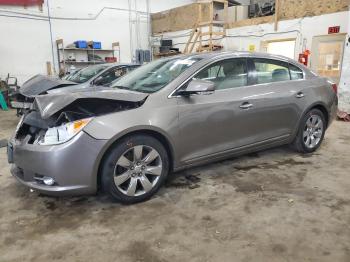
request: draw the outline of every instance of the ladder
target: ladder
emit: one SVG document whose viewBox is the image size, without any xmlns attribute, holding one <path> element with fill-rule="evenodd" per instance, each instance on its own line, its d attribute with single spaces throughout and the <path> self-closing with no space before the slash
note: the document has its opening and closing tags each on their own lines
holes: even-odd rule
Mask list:
<svg viewBox="0 0 350 262">
<path fill-rule="evenodd" d="M 227 24 L 228 14 L 228 0 L 213 0 L 209 2 L 209 21 L 202 21 L 202 4 L 198 2 L 198 18 L 192 30 L 189 38 L 186 44 L 184 51 L 185 54 L 192 53 L 192 52 L 197 44 L 198 46 L 195 52 L 212 51 L 216 48 L 213 42 L 215 36 L 220 36 L 225 37 L 226 35 Z M 214 3 L 222 3 L 224 6 L 224 21 L 218 21 L 214 20 Z M 213 31 L 214 28 L 218 28 L 223 29 L 220 31 Z M 209 44 L 203 45 L 203 41 L 207 42 Z M 208 31 L 204 31 L 203 28 L 208 28 Z M 208 38 L 203 40 L 203 37 L 207 37 Z"/>
</svg>

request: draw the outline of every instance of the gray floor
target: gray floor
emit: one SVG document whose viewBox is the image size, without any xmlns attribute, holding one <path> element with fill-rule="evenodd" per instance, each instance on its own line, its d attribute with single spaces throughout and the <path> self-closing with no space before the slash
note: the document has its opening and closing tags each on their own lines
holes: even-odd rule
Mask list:
<svg viewBox="0 0 350 262">
<path fill-rule="evenodd" d="M 266 151 L 190 170 L 174 175 L 156 197 L 145 203 L 131 206 L 125 206 L 111 203 L 102 196 L 59 199 L 41 196 L 21 186 L 10 176 L 4 148 L 0 149 L 0 261 L 155 261 L 318 261 L 350 261 L 350 174 L 349 170 L 350 156 L 350 123 L 334 122 L 327 134 L 321 149 L 311 156 L 299 155 L 285 147 Z M 7 137 L 14 129 L 17 121 L 14 112 L 0 112 L 0 139 Z"/>
</svg>

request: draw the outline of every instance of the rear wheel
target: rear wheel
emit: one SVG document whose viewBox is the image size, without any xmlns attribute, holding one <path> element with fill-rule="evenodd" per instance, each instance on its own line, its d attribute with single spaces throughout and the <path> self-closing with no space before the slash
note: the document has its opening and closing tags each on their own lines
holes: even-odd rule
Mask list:
<svg viewBox="0 0 350 262">
<path fill-rule="evenodd" d="M 117 201 L 128 204 L 144 201 L 148 199 L 157 192 L 167 177 L 169 170 L 169 160 L 168 155 L 163 145 L 153 137 L 145 135 L 134 135 L 123 139 L 113 147 L 103 163 L 102 170 L 102 184 L 104 191 Z"/>
<path fill-rule="evenodd" d="M 312 109 L 304 116 L 302 120 L 296 137 L 293 143 L 294 148 L 298 151 L 302 153 L 309 153 L 313 152 L 318 149 L 322 142 L 325 134 L 326 124 L 325 117 L 321 111 L 317 109 Z"/>
</svg>

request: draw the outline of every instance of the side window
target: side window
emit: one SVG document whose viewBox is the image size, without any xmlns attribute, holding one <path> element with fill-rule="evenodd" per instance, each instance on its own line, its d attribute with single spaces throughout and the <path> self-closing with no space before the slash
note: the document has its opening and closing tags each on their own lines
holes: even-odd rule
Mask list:
<svg viewBox="0 0 350 262">
<path fill-rule="evenodd" d="M 193 77 L 197 79 L 209 80 L 215 83 L 216 90 L 232 88 L 239 87 L 247 85 L 247 64 L 245 58 L 236 58 L 234 59 L 229 59 L 217 62 L 202 70 L 198 74 Z"/>
<path fill-rule="evenodd" d="M 285 81 L 290 80 L 290 78 L 289 67 L 287 63 L 280 61 L 268 59 L 253 59 L 253 62 L 255 66 L 257 77 L 257 84 L 269 83 L 274 82 Z"/>
<path fill-rule="evenodd" d="M 304 78 L 303 71 L 299 68 L 298 67 L 291 64 L 289 64 L 289 67 L 292 81 L 293 80 L 302 79 Z"/>
<path fill-rule="evenodd" d="M 112 68 L 103 73 L 100 77 L 97 78 L 94 82 L 95 85 L 107 85 L 118 78 L 127 73 L 127 69 L 124 67 L 116 67 Z"/>
</svg>

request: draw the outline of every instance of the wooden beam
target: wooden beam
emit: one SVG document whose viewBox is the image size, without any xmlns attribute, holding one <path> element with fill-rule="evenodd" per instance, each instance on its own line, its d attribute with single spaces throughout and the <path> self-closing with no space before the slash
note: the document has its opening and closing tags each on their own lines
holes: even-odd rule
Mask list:
<svg viewBox="0 0 350 262">
<path fill-rule="evenodd" d="M 192 31 L 188 41 L 186 44 L 184 51 L 184 53 L 188 53 L 188 48 L 196 31 L 197 28 L 195 27 Z"/>
<path fill-rule="evenodd" d="M 190 54 L 193 50 L 194 46 L 195 46 L 199 36 L 201 35 L 199 34 L 201 33 L 197 32 L 196 36 L 190 49 L 189 52 Z"/>
<path fill-rule="evenodd" d="M 212 2 L 211 1 L 209 14 L 210 18 L 209 33 L 210 33 L 209 36 L 209 49 L 211 48 L 213 44 L 212 39 L 213 26 L 214 6 L 214 2 Z"/>
<path fill-rule="evenodd" d="M 52 75 L 52 71 L 51 62 L 47 61 L 46 63 L 47 75 L 50 76 Z"/>
<path fill-rule="evenodd" d="M 199 13 L 198 22 L 200 23 L 198 23 L 199 29 L 198 27 L 199 32 L 198 30 L 199 38 L 199 45 L 197 51 L 198 49 L 200 53 L 201 52 L 202 44 L 202 29 L 199 25 L 200 24 L 202 24 L 202 6 L 203 5 L 199 4 L 199 11 L 198 9 Z"/>
<path fill-rule="evenodd" d="M 279 12 L 280 0 L 275 0 L 275 8 L 274 23 L 274 31 L 277 31 L 278 30 L 278 26 Z"/>
<path fill-rule="evenodd" d="M 228 1 L 225 1 L 224 4 L 224 30 L 226 30 L 228 23 Z"/>
</svg>

